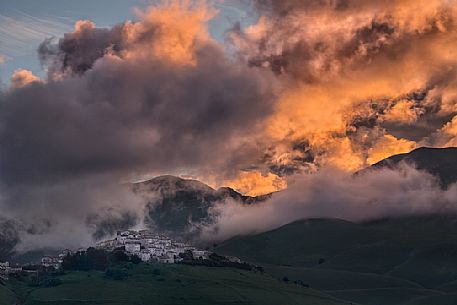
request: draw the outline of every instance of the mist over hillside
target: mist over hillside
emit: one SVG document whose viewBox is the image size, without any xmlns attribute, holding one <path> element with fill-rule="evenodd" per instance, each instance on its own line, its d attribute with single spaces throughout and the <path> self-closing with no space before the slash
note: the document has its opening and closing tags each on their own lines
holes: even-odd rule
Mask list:
<svg viewBox="0 0 457 305">
<path fill-rule="evenodd" d="M 148 180 L 122 186 L 132 194 L 126 197 L 134 196 L 137 203 L 131 211 L 111 210 L 91 215 L 79 226 L 89 234 L 88 240 L 93 242 L 113 236 L 117 231 L 141 226 L 165 233 L 181 240 L 191 240 L 198 243 L 209 244 L 227 239 L 233 236 L 265 231 L 298 220 L 318 217 L 333 218 L 341 218 L 354 221 L 366 221 L 391 217 L 402 217 L 427 214 L 455 212 L 455 189 L 452 185 L 453 179 L 452 162 L 457 156 L 457 149 L 435 149 L 421 148 L 410 153 L 391 157 L 353 176 L 342 174 L 336 175 L 323 172 L 299 177 L 295 185 L 291 183 L 290 188 L 277 193 L 254 197 L 244 195 L 230 188 L 220 188 L 216 190 L 201 182 L 172 176 L 161 176 Z M 76 239 L 74 244 L 62 244 L 51 236 L 48 244 L 43 244 L 24 251 L 16 247 L 26 240 L 46 237 L 52 225 L 26 225 L 17 220 L 13 221 L 4 218 L 2 222 L 4 228 L 2 238 L 2 258 L 10 257 L 15 252 L 21 255 L 32 250 L 51 250 L 70 246 L 77 247 L 81 246 Z M 441 181 L 446 181 L 446 189 L 440 189 Z"/>
<path fill-rule="evenodd" d="M 0 262 L 36 263 L 47 253 L 42 265 L 19 270 L 6 263 L 0 264 L 0 305 L 23 304 L 123 304 L 127 303 L 190 304 L 236 303 L 262 304 L 457 305 L 457 247 L 456 240 L 457 174 L 457 0 L 163 0 L 18 1 L 2 0 L 0 19 L 0 72 L 12 72 L 9 79 L 0 78 Z M 81 269 L 60 270 L 66 257 Z M 151 268 L 154 263 L 178 263 L 170 268 Z M 35 51 L 35 64 L 20 53 Z M 19 276 L 5 284 L 11 270 Z M 158 234 L 151 238 L 134 231 Z M 62 249 L 87 249 L 71 253 Z M 227 258 L 211 251 L 227 253 Z"/>
<path fill-rule="evenodd" d="M 373 170 L 385 168 L 394 168 L 400 166 L 401 163 L 407 163 L 420 170 L 425 171 L 439 178 L 441 185 L 446 188 L 457 181 L 457 148 L 452 147 L 446 148 L 431 148 L 423 147 L 412 151 L 412 152 L 403 154 L 395 155 L 381 161 L 358 173 L 362 173 L 368 170 Z"/>
<path fill-rule="evenodd" d="M 272 196 L 269 194 L 257 197 L 245 196 L 230 188 L 226 187 L 220 188 L 216 190 L 201 182 L 194 180 L 187 180 L 173 176 L 161 176 L 153 179 L 138 183 L 136 183 L 132 186 L 133 192 L 145 198 L 147 202 L 146 207 L 145 225 L 150 228 L 183 239 L 198 238 L 201 227 L 214 223 L 217 216 L 211 213 L 211 209 L 217 204 L 226 204 L 228 205 L 236 203 L 244 205 L 256 204 L 266 200 Z"/>
</svg>

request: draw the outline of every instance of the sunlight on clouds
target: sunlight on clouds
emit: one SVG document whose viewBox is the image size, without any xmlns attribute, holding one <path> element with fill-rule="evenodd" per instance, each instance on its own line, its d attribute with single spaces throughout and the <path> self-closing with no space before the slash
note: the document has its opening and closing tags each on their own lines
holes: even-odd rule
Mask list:
<svg viewBox="0 0 457 305">
<path fill-rule="evenodd" d="M 176 0 L 172 1 L 164 2 L 161 7 L 151 7 L 144 12 L 137 10 L 137 14 L 142 22 L 129 23 L 125 30 L 128 39 L 126 40 L 138 45 L 131 53 L 127 53 L 127 56 L 148 56 L 151 50 L 154 56 L 172 61 L 179 64 L 195 64 L 194 52 L 196 48 L 195 43 L 210 40 L 206 23 L 216 15 L 216 11 L 209 8 L 202 2 L 195 4 L 188 0 Z M 147 42 L 147 38 L 152 35 L 156 36 L 152 44 L 142 43 L 143 41 Z M 154 28 L 153 32 L 149 31 Z"/>
<path fill-rule="evenodd" d="M 40 82 L 41 80 L 40 78 L 34 75 L 31 71 L 23 69 L 19 69 L 21 70 L 16 70 L 12 76 L 11 77 L 11 82 L 10 86 L 12 89 L 16 89 L 21 88 L 28 85 L 29 84 L 35 82 Z"/>
<path fill-rule="evenodd" d="M 93 21 L 82 20 L 56 44 L 43 43 L 40 55 L 49 69 L 48 78 L 58 83 L 98 75 L 110 75 L 117 87 L 125 86 L 131 96 L 129 106 L 136 106 L 132 112 L 146 109 L 133 103 L 142 100 L 145 91 L 140 82 L 130 83 L 122 78 L 121 73 L 133 75 L 138 79 L 147 79 L 153 72 L 139 69 L 150 64 L 166 67 L 173 80 L 179 89 L 160 97 L 160 107 L 166 107 L 171 99 L 181 94 L 196 103 L 207 98 L 211 101 L 209 114 L 194 107 L 195 114 L 178 110 L 157 115 L 147 107 L 156 120 L 166 116 L 180 123 L 191 122 L 190 130 L 199 130 L 194 134 L 181 127 L 183 149 L 190 147 L 204 135 L 206 147 L 201 155 L 179 165 L 187 168 L 204 181 L 218 181 L 217 186 L 230 185 L 247 194 L 260 194 L 284 188 L 287 175 L 315 172 L 324 167 L 332 167 L 348 172 L 354 172 L 387 157 L 423 146 L 448 146 L 455 143 L 454 123 L 448 120 L 457 114 L 457 53 L 455 48 L 457 11 L 453 1 L 431 0 L 368 1 L 354 0 L 342 8 L 334 1 L 254 1 L 259 18 L 250 28 L 236 27 L 227 32 L 227 40 L 223 43 L 212 38 L 207 25 L 219 13 L 214 7 L 225 8 L 210 1 L 174 0 L 151 6 L 143 11 L 136 10 L 138 21 L 128 21 L 109 28 L 98 28 Z M 209 80 L 192 79 L 192 86 L 200 85 L 204 87 L 203 93 L 194 94 L 193 90 L 180 92 L 187 77 L 196 71 L 211 69 L 221 62 L 233 68 L 228 80 L 218 80 L 219 75 L 210 75 L 217 81 L 208 86 Z M 250 112 L 245 128 L 239 128 L 238 121 L 225 124 L 229 136 L 220 144 L 216 139 L 220 133 L 211 134 L 211 128 L 218 129 L 232 109 L 236 104 L 238 116 Z M 160 126 L 141 128 L 141 147 L 155 144 L 163 138 L 157 130 Z M 24 73 L 16 75 L 18 88 L 36 79 Z M 249 73 L 242 81 L 252 80 L 257 91 L 253 93 L 239 84 L 240 77 Z M 168 151 L 169 157 L 181 160 L 179 151 Z M 211 154 L 218 155 L 210 161 L 202 159 Z M 37 31 L 25 31 L 32 38 Z M 172 173 L 174 168 L 158 170 Z M 229 85 L 233 75 L 236 79 L 233 85 Z M 214 139 L 220 146 L 210 146 Z M 244 103 L 237 104 L 238 95 Z M 214 89 L 222 92 L 207 93 Z M 165 92 L 168 87 L 159 86 Z"/>
<path fill-rule="evenodd" d="M 263 174 L 259 172 L 255 171 L 248 172 L 244 171 L 239 174 L 237 178 L 233 180 L 226 181 L 224 184 L 246 195 L 252 196 L 256 196 L 266 194 L 285 189 L 287 185 L 286 181 L 280 177 L 271 173 Z"/>
</svg>

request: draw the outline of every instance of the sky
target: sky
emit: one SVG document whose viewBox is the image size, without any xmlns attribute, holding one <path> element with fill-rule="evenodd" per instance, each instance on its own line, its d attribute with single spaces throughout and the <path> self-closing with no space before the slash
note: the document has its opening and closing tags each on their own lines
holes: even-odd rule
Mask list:
<svg viewBox="0 0 457 305">
<path fill-rule="evenodd" d="M 237 208 L 222 212 L 229 224 L 245 223 L 257 225 L 265 218 L 278 225 L 296 217 L 326 215 L 358 218 L 399 212 L 431 209 L 429 202 L 455 203 L 456 189 L 440 190 L 432 178 L 416 171 L 388 172 L 361 180 L 353 177 L 354 173 L 390 156 L 423 147 L 452 147 L 457 145 L 457 0 L 324 0 L 168 1 L 164 2 L 30 0 L 24 1 L 2 1 L 0 20 L 0 53 L 3 57 L 0 97 L 0 207 L 4 217 L 18 219 L 33 227 L 33 232 L 54 232 L 57 237 L 64 228 L 71 227 L 87 232 L 86 220 L 95 215 L 141 212 L 144 205 L 119 185 L 164 174 L 195 178 L 214 187 L 228 186 L 248 195 L 259 195 L 283 190 L 281 198 L 245 214 Z"/>
<path fill-rule="evenodd" d="M 38 59 L 37 46 L 46 39 L 53 37 L 57 39 L 73 29 L 75 22 L 82 19 L 92 20 L 100 27 L 110 27 L 118 23 L 128 20 L 134 20 L 138 17 L 133 13 L 135 8 L 142 9 L 158 1 L 150 0 L 86 0 L 76 1 L 64 0 L 60 1 L 50 0 L 23 0 L 17 1 L 5 0 L 0 3 L 0 57 L 4 63 L 0 65 L 0 80 L 3 84 L 9 83 L 11 75 L 18 69 L 28 69 L 37 75 L 44 76 L 45 73 Z M 238 21 L 244 24 L 252 23 L 255 18 L 250 12 L 250 1 L 238 0 L 224 2 L 215 0 L 214 5 L 219 11 L 219 16 L 210 22 L 210 34 L 217 39 L 223 40 L 225 31 Z"/>
</svg>

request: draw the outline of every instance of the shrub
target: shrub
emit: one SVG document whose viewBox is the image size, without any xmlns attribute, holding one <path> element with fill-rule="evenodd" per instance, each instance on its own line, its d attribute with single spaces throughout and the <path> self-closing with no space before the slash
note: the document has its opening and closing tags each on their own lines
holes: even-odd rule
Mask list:
<svg viewBox="0 0 457 305">
<path fill-rule="evenodd" d="M 141 263 L 141 260 L 139 256 L 137 255 L 132 255 L 130 259 L 130 260 L 133 264 L 137 264 Z"/>
<path fill-rule="evenodd" d="M 302 286 L 306 288 L 309 288 L 310 286 L 309 284 L 305 284 L 302 280 L 298 280 L 294 282 L 297 286 L 298 285 Z"/>
<path fill-rule="evenodd" d="M 253 267 L 256 268 L 254 269 L 262 273 L 264 272 L 264 268 L 261 266 L 257 266 Z"/>
<path fill-rule="evenodd" d="M 112 279 L 117 280 L 121 280 L 125 279 L 128 275 L 127 271 L 125 269 L 121 268 L 108 268 L 105 273 L 105 276 Z"/>
<path fill-rule="evenodd" d="M 192 261 L 193 259 L 193 255 L 191 251 L 189 250 L 185 251 L 184 253 L 180 253 L 179 256 L 179 257 L 183 259 L 183 261 Z"/>
<path fill-rule="evenodd" d="M 56 278 L 51 278 L 47 279 L 44 283 L 44 286 L 47 287 L 54 287 L 62 284 L 62 281 L 60 279 Z"/>
<path fill-rule="evenodd" d="M 110 253 L 109 258 L 110 262 L 117 264 L 121 262 L 127 262 L 129 261 L 129 257 L 127 256 L 123 250 L 119 250 L 117 249 Z"/>
<path fill-rule="evenodd" d="M 82 252 L 78 252 L 72 255 L 68 254 L 64 259 L 62 265 L 62 270 L 105 270 L 108 266 L 108 259 L 107 255 L 105 251 L 96 249 L 91 247 L 86 250 L 88 251 Z"/>
</svg>

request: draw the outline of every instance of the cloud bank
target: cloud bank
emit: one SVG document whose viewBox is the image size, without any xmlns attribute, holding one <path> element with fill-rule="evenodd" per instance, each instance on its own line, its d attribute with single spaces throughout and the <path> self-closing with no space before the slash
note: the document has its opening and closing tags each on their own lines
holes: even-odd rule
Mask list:
<svg viewBox="0 0 457 305">
<path fill-rule="evenodd" d="M 55 44 L 46 40 L 39 48 L 39 54 L 48 71 L 48 79 L 39 82 L 29 71 L 19 70 L 12 78 L 12 87 L 0 95 L 0 182 L 2 198 L 1 202 L 4 213 L 14 218 L 18 217 L 27 224 L 43 221 L 50 224 L 44 233 L 58 236 L 66 227 L 75 230 L 73 238 L 61 237 L 76 243 L 86 243 L 91 236 L 87 227 L 98 237 L 98 226 L 113 223 L 134 223 L 133 219 L 141 219 L 141 208 L 126 219 L 126 214 L 139 208 L 133 194 L 126 195 L 122 183 L 152 173 L 168 172 L 179 173 L 197 167 L 202 173 L 219 167 L 237 169 L 236 159 L 243 160 L 251 156 L 256 144 L 248 141 L 250 135 L 258 131 L 262 120 L 271 114 L 275 95 L 273 75 L 254 69 L 225 54 L 223 47 L 211 39 L 207 32 L 206 23 L 213 13 L 207 6 L 173 2 L 138 13 L 139 21 L 120 24 L 110 29 L 99 29 L 90 21 L 78 21 L 73 32 L 67 34 Z M 123 210 L 108 213 L 108 220 L 103 218 L 104 210 L 112 208 Z M 26 247 L 32 247 L 33 242 L 24 237 Z"/>
<path fill-rule="evenodd" d="M 230 232 L 230 222 L 257 224 L 262 214 L 270 227 L 299 217 L 316 216 L 358 218 L 414 210 L 416 206 L 400 206 L 402 199 L 417 203 L 417 209 L 427 209 L 427 202 L 437 201 L 446 203 L 451 191 L 439 191 L 428 177 L 413 171 L 381 173 L 363 180 L 350 178 L 351 173 L 396 153 L 402 153 L 421 146 L 443 147 L 456 145 L 457 95 L 456 0 L 394 0 L 373 1 L 351 0 L 255 0 L 254 5 L 259 20 L 246 29 L 236 25 L 228 31 L 226 43 L 217 42 L 208 35 L 207 23 L 217 12 L 203 2 L 172 1 L 137 12 L 138 19 L 102 29 L 89 20 L 78 21 L 73 30 L 57 40 L 47 39 L 37 49 L 48 78 L 41 80 L 24 69 L 12 75 L 11 87 L 0 93 L 0 203 L 5 215 L 24 223 L 24 248 L 49 235 L 51 244 L 65 228 L 73 228 L 73 243 L 85 244 L 94 237 L 112 233 L 116 228 L 141 223 L 144 201 L 124 191 L 121 183 L 161 173 L 183 174 L 200 179 L 214 186 L 229 185 L 246 194 L 254 195 L 286 188 L 294 180 L 298 181 L 264 208 L 250 207 L 245 217 L 238 206 L 222 212 L 218 231 Z M 393 190 L 391 196 L 383 200 L 386 184 Z M 327 188 L 335 197 L 325 197 Z M 321 213 L 323 207 L 332 213 Z"/>
<path fill-rule="evenodd" d="M 284 90 L 277 102 L 275 113 L 268 120 L 266 135 L 269 139 L 270 148 L 265 155 L 269 170 L 283 177 L 292 172 L 313 171 L 316 166 L 330 165 L 349 171 L 354 171 L 394 154 L 405 152 L 424 145 L 441 147 L 452 144 L 441 140 L 442 130 L 456 114 L 455 74 L 457 55 L 452 41 L 456 38 L 456 2 L 452 0 L 412 1 L 408 0 L 390 1 L 327 0 L 323 1 L 257 0 L 256 4 L 260 17 L 258 22 L 247 29 L 235 28 L 230 34 L 230 38 L 240 56 L 254 66 L 270 69 L 281 80 Z"/>
<path fill-rule="evenodd" d="M 336 218 L 354 221 L 364 221 L 387 217 L 399 217 L 407 215 L 417 215 L 433 213 L 457 213 L 457 183 L 444 190 L 440 187 L 437 178 L 425 172 L 420 171 L 407 164 L 402 164 L 399 168 L 393 169 L 370 170 L 357 175 L 349 175 L 347 172 L 329 169 L 323 170 L 315 174 L 293 176 L 287 190 L 275 194 L 267 201 L 253 205 L 247 206 L 234 202 L 224 202 L 214 207 L 211 212 L 218 220 L 213 224 L 206 226 L 202 231 L 201 237 L 205 240 L 225 240 L 237 235 L 255 234 L 276 228 L 294 221 L 312 218 Z"/>
</svg>

